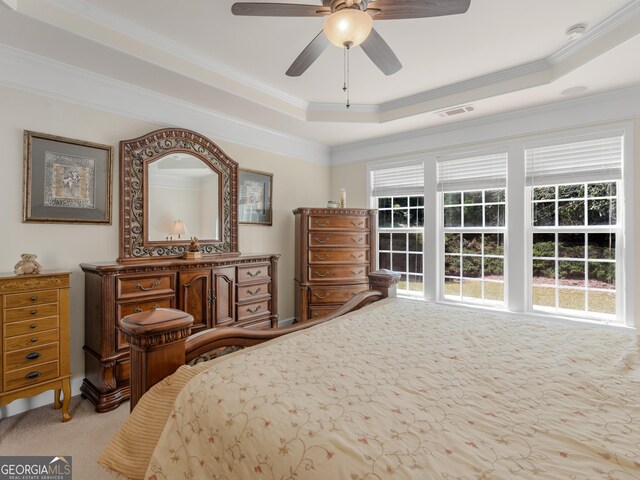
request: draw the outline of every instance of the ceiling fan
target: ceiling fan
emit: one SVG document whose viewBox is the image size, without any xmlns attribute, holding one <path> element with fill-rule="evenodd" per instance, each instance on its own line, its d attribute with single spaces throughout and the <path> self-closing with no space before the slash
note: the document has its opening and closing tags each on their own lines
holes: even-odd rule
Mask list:
<svg viewBox="0 0 640 480">
<path fill-rule="evenodd" d="M 471 0 L 322 0 L 322 6 L 302 4 L 246 2 L 235 3 L 232 7 L 232 14 L 243 16 L 305 17 L 327 16 L 322 31 L 318 34 L 296 59 L 286 73 L 289 76 L 301 76 L 331 43 L 347 49 L 360 45 L 366 54 L 385 75 L 390 75 L 400 70 L 402 65 L 387 43 L 373 27 L 373 20 L 389 20 L 445 16 L 465 13 L 469 8 Z"/>
</svg>

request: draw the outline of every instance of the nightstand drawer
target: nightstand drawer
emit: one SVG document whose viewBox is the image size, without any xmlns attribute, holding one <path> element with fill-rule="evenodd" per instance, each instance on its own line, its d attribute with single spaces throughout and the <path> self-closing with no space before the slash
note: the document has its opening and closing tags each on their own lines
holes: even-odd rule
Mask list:
<svg viewBox="0 0 640 480">
<path fill-rule="evenodd" d="M 5 371 L 9 372 L 15 370 L 37 366 L 41 364 L 53 361 L 58 360 L 59 356 L 59 346 L 58 342 L 55 342 L 36 347 L 18 351 L 7 353 L 5 357 Z"/>
<path fill-rule="evenodd" d="M 335 233 L 315 231 L 315 232 L 309 234 L 309 245 L 312 247 L 334 246 L 353 247 L 368 246 L 368 233 L 365 232 L 361 233 Z"/>
<path fill-rule="evenodd" d="M 237 305 L 237 321 L 239 322 L 247 320 L 253 317 L 261 316 L 270 314 L 269 307 L 269 300 L 263 300 L 263 301 L 242 305 Z"/>
<path fill-rule="evenodd" d="M 4 325 L 5 333 L 5 337 L 12 337 L 20 335 L 39 333 L 43 331 L 53 329 L 58 327 L 58 316 L 50 317 L 9 323 Z"/>
<path fill-rule="evenodd" d="M 23 321 L 25 320 L 41 318 L 54 316 L 58 314 L 58 303 L 49 303 L 49 304 L 29 306 L 20 308 L 6 309 L 4 313 L 5 315 L 5 322 Z"/>
<path fill-rule="evenodd" d="M 242 301 L 270 294 L 270 286 L 269 282 L 265 282 L 259 284 L 243 286 L 237 286 L 237 300 Z"/>
<path fill-rule="evenodd" d="M 358 293 L 364 291 L 368 290 L 368 284 L 359 285 L 336 287 L 310 287 L 310 293 L 309 304 L 343 304 L 350 300 Z"/>
<path fill-rule="evenodd" d="M 53 342 L 58 342 L 59 338 L 59 333 L 58 328 L 37 333 L 30 334 L 7 338 L 5 340 L 5 351 L 8 352 L 34 347 Z"/>
<path fill-rule="evenodd" d="M 309 215 L 309 230 L 333 229 L 364 230 L 369 230 L 369 217 L 341 215 Z"/>
<path fill-rule="evenodd" d="M 55 379 L 58 375 L 58 361 L 55 361 L 32 367 L 29 367 L 9 372 L 6 372 L 4 379 L 4 388 L 8 391 L 37 384 L 48 380 Z"/>
<path fill-rule="evenodd" d="M 119 277 L 116 280 L 116 286 L 117 298 L 120 299 L 154 295 L 159 295 L 174 294 L 175 290 L 175 281 L 176 277 L 175 273 L 169 273 L 158 275 L 142 275 Z"/>
<path fill-rule="evenodd" d="M 14 308 L 32 305 L 36 305 L 54 303 L 58 303 L 58 290 L 44 290 L 42 291 L 38 291 L 16 294 L 5 296 L 5 308 Z"/>
</svg>

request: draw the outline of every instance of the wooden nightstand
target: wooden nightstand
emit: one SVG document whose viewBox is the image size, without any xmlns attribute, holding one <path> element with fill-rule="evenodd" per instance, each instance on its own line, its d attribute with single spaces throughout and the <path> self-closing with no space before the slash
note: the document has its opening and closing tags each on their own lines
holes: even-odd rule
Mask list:
<svg viewBox="0 0 640 480">
<path fill-rule="evenodd" d="M 62 408 L 62 422 L 72 419 L 67 410 L 71 396 L 70 385 L 69 319 L 69 273 L 58 271 L 44 271 L 40 274 L 28 275 L 0 274 L 0 323 L 1 329 L 0 356 L 0 406 L 21 398 L 34 396 L 47 390 L 54 389 L 54 409 Z"/>
</svg>

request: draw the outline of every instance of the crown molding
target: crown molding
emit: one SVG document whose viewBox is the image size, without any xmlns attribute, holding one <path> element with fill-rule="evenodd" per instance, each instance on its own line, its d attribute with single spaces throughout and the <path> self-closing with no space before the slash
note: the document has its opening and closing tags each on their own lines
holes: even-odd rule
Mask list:
<svg viewBox="0 0 640 480">
<path fill-rule="evenodd" d="M 423 156 L 432 151 L 448 148 L 502 140 L 515 137 L 621 121 L 640 119 L 640 85 L 584 97 L 562 101 L 445 125 L 412 131 L 331 148 L 331 165 L 340 165 L 371 161 L 391 160 L 408 157 Z"/>
<path fill-rule="evenodd" d="M 588 28 L 583 36 L 559 49 L 547 58 L 548 62 L 552 65 L 556 65 L 570 57 L 589 47 L 589 45 L 602 38 L 612 33 L 617 29 L 640 15 L 640 0 L 635 0 L 592 28 Z"/>
<path fill-rule="evenodd" d="M 0 5 L 3 5 L 13 10 L 17 10 L 18 8 L 18 0 L 0 0 Z"/>
<path fill-rule="evenodd" d="M 101 26 L 137 40 L 149 46 L 160 50 L 168 54 L 188 61 L 202 68 L 216 73 L 252 89 L 302 110 L 306 110 L 308 103 L 279 90 L 211 57 L 202 54 L 193 49 L 127 19 L 127 18 L 112 14 L 84 0 L 48 0 L 48 2 L 71 13 L 82 17 Z M 132 52 L 123 52 L 129 54 Z M 231 93 L 237 93 L 230 90 Z"/>
<path fill-rule="evenodd" d="M 101 75 L 6 45 L 0 45 L 0 85 L 96 109 L 169 127 L 178 126 L 198 131 L 213 138 L 308 161 L 323 164 L 329 164 L 329 147 L 235 118 L 162 94 Z"/>
<path fill-rule="evenodd" d="M 216 88 L 244 97 L 249 100 L 300 120 L 312 122 L 361 123 L 374 123 L 378 124 L 453 107 L 457 105 L 474 102 L 514 91 L 548 84 L 613 48 L 639 32 L 640 20 L 640 0 L 635 0 L 600 23 L 588 29 L 583 37 L 562 47 L 545 58 L 478 77 L 378 104 L 354 105 L 348 110 L 340 103 L 310 103 L 290 95 L 221 62 L 137 24 L 132 20 L 113 14 L 84 0 L 45 0 L 50 4 L 71 15 L 76 15 L 117 34 L 136 40 L 147 48 L 166 53 L 219 76 L 225 84 L 216 84 Z M 74 29 L 74 21 L 62 26 L 56 19 L 48 19 L 46 14 L 40 13 L 43 9 L 31 6 L 31 10 L 24 8 L 24 13 L 113 48 L 107 41 L 87 32 L 83 35 Z M 150 61 L 137 52 L 122 47 L 120 51 L 145 61 Z M 17 4 L 18 0 L 0 0 L 6 2 Z"/>
</svg>

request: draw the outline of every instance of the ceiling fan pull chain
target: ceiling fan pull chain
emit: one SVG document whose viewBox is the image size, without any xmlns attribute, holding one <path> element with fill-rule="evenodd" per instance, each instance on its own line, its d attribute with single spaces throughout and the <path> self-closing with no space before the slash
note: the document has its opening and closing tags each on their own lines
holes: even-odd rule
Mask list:
<svg viewBox="0 0 640 480">
<path fill-rule="evenodd" d="M 349 109 L 350 107 L 350 45 L 346 45 L 346 83 L 345 81 L 346 87 L 346 93 L 347 97 L 346 102 L 346 108 Z"/>
</svg>

